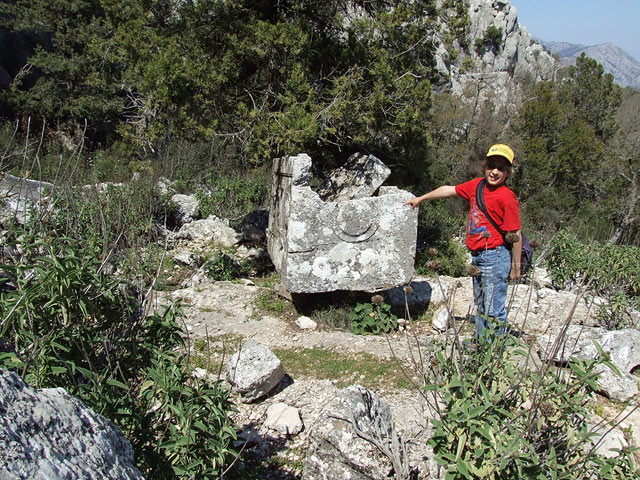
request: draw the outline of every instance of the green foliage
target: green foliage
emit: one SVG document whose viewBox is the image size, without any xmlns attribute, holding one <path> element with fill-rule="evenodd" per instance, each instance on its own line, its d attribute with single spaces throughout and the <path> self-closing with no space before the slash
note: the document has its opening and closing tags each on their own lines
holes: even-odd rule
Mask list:
<svg viewBox="0 0 640 480">
<path fill-rule="evenodd" d="M 463 48 L 468 48 L 467 40 L 468 28 L 471 23 L 468 6 L 464 0 L 445 0 L 441 2 L 439 14 L 441 18 L 443 18 L 447 27 L 448 31 L 452 38 L 457 40 Z M 447 37 L 445 32 L 445 38 Z"/>
<path fill-rule="evenodd" d="M 148 243 L 157 239 L 155 222 L 163 223 L 171 210 L 168 196 L 159 193 L 151 177 L 142 174 L 140 178 L 127 184 L 115 185 L 108 185 L 104 188 L 83 188 L 73 187 L 57 192 L 53 201 L 56 207 L 51 213 L 33 217 L 33 225 L 29 226 L 39 231 L 41 221 L 54 236 L 64 236 L 76 239 L 79 244 L 103 260 L 109 269 L 119 268 L 122 274 L 129 275 L 132 280 L 141 285 L 150 283 L 155 275 L 159 258 L 155 255 L 153 246 L 148 248 Z"/>
<path fill-rule="evenodd" d="M 211 279 L 217 281 L 229 281 L 238 278 L 241 273 L 240 268 L 233 259 L 232 257 L 222 252 L 216 252 L 213 257 L 204 263 L 203 268 L 206 275 Z"/>
<path fill-rule="evenodd" d="M 302 377 L 310 377 L 328 379 L 336 381 L 339 386 L 347 387 L 356 379 L 359 384 L 371 389 L 384 387 L 401 388 L 406 389 L 411 387 L 404 376 L 398 361 L 380 361 L 379 357 L 362 351 L 356 356 L 342 353 L 329 349 L 316 347 L 316 348 L 277 349 L 273 351 L 281 361 L 286 371 L 295 378 Z"/>
<path fill-rule="evenodd" d="M 280 314 L 285 310 L 285 306 L 284 301 L 280 298 L 274 293 L 262 293 L 256 300 L 256 306 L 262 310 L 268 312 L 276 314 Z"/>
<path fill-rule="evenodd" d="M 416 257 L 416 273 L 427 275 L 437 273 L 450 276 L 463 276 L 466 266 L 465 247 L 453 238 L 461 233 L 460 229 L 463 224 L 462 218 L 451 213 L 441 204 L 431 204 L 420 210 L 418 230 L 418 251 Z"/>
<path fill-rule="evenodd" d="M 620 89 L 612 83 L 612 79 L 595 60 L 580 56 L 575 67 L 565 71 L 558 82 L 540 82 L 533 86 L 514 123 L 514 131 L 522 140 L 514 182 L 514 189 L 523 207 L 523 216 L 534 225 L 556 228 L 563 224 L 573 226 L 586 221 L 594 237 L 603 237 L 612 225 L 602 226 L 600 218 L 613 218 L 620 205 L 628 204 L 628 198 L 612 185 L 621 177 L 613 172 L 624 170 L 628 162 L 611 144 L 617 126 L 615 116 L 621 101 Z"/>
<path fill-rule="evenodd" d="M 599 243 L 592 240 L 588 242 L 581 241 L 574 235 L 565 230 L 557 233 L 553 238 L 546 258 L 549 271 L 555 285 L 563 289 L 576 283 L 586 285 L 594 292 L 609 299 L 598 307 L 597 317 L 603 326 L 610 329 L 632 328 L 637 326 L 631 314 L 632 309 L 640 309 L 640 248 L 636 246 L 623 246 Z"/>
<path fill-rule="evenodd" d="M 28 59 L 28 64 L 18 72 L 8 89 L 3 92 L 3 97 L 22 118 L 45 119 L 47 123 L 78 140 L 82 130 L 86 127 L 88 134 L 96 140 L 104 140 L 112 130 L 111 122 L 115 122 L 124 105 L 117 79 L 120 66 L 109 58 L 105 43 L 110 34 L 100 0 L 19 0 L 15 2 L 4 2 L 2 6 L 3 23 L 16 32 L 27 32 L 37 45 Z"/>
<path fill-rule="evenodd" d="M 233 173 L 226 175 L 219 174 L 215 177 L 211 194 L 200 190 L 195 193 L 199 202 L 201 215 L 205 218 L 212 214 L 222 218 L 236 218 L 246 214 L 258 207 L 266 205 L 269 192 L 269 184 L 266 171 L 262 170 L 248 173 L 244 175 Z"/>
<path fill-rule="evenodd" d="M 587 284 L 598 293 L 609 294 L 621 293 L 636 299 L 640 296 L 640 248 L 636 246 L 623 246 L 604 244 L 592 241 L 584 242 L 564 229 L 554 236 L 546 258 L 554 284 L 562 288 L 576 282 Z"/>
<path fill-rule="evenodd" d="M 34 228 L 27 230 L 11 229 L 10 242 L 20 253 L 0 268 L 7 279 L 0 294 L 0 314 L 3 319 L 0 335 L 5 345 L 0 361 L 1 367 L 17 370 L 26 381 L 35 387 L 62 387 L 117 424 L 133 444 L 139 466 L 147 475 L 162 478 L 209 478 L 220 474 L 231 457 L 236 456 L 230 444 L 236 437 L 229 415 L 231 406 L 221 383 L 195 378 L 189 363 L 178 319 L 180 310 L 171 307 L 163 313 L 146 314 L 137 290 L 121 277 L 105 273 L 104 264 L 95 250 L 84 242 Z"/>
<path fill-rule="evenodd" d="M 398 325 L 397 317 L 391 313 L 391 305 L 381 302 L 375 303 L 371 303 L 358 303 L 348 317 L 351 331 L 356 334 L 374 334 L 387 333 L 397 329 Z"/>
<path fill-rule="evenodd" d="M 4 6 L 7 21 L 15 31 L 28 35 L 38 46 L 28 60 L 32 68 L 21 71 L 5 96 L 17 115 L 42 118 L 79 142 L 85 124 L 92 149 L 98 142 L 117 140 L 125 164 L 137 155 L 167 164 L 167 155 L 176 141 L 213 147 L 198 160 L 204 166 L 233 160 L 237 165 L 261 164 L 276 156 L 304 151 L 317 156 L 319 163 L 335 164 L 355 150 L 373 151 L 382 158 L 405 158 L 410 169 L 420 172 L 430 140 L 428 131 L 431 82 L 437 78 L 432 66 L 438 12 L 433 1 L 368 2 L 365 8 L 357 2 L 280 2 L 276 4 L 244 1 L 152 2 L 133 0 L 124 4 L 110 0 L 57 0 L 52 4 L 39 0 L 35 2 L 20 1 Z M 456 1 L 451 8 L 461 10 L 464 2 Z M 453 30 L 464 29 L 465 22 L 458 21 Z M 98 170 L 108 172 L 113 165 L 104 164 Z M 354 8 L 360 13 L 353 19 Z"/>
<path fill-rule="evenodd" d="M 446 479 L 511 479 L 516 478 L 543 479 L 551 478 L 564 479 L 599 478 L 620 479 L 635 475 L 630 450 L 623 451 L 620 458 L 604 459 L 595 455 L 590 444 L 592 434 L 585 421 L 592 391 L 596 389 L 596 362 L 577 361 L 572 363 L 570 372 L 561 373 L 554 370 L 533 371 L 520 369 L 514 359 L 518 357 L 526 357 L 526 350 L 507 336 L 497 336 L 490 342 L 481 342 L 480 349 L 463 356 L 454 348 L 437 348 L 431 363 L 433 367 L 424 390 L 427 397 L 432 394 L 437 398 L 439 414 L 434 421 L 435 432 L 429 441 L 434 450 L 437 462 L 444 467 Z"/>
<path fill-rule="evenodd" d="M 502 29 L 501 29 L 492 25 L 486 29 L 482 38 L 477 38 L 474 45 L 478 54 L 478 55 L 482 56 L 489 49 L 495 52 L 499 51 L 502 41 Z"/>
</svg>

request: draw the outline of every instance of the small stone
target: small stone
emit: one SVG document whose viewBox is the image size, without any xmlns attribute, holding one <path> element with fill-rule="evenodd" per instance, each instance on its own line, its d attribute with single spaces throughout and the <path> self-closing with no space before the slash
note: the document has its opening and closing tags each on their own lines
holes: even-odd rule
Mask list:
<svg viewBox="0 0 640 480">
<path fill-rule="evenodd" d="M 306 316 L 301 316 L 295 322 L 298 327 L 304 330 L 316 330 L 317 328 L 317 323 L 310 318 Z"/>
<path fill-rule="evenodd" d="M 443 306 L 434 314 L 432 322 L 432 326 L 435 330 L 440 331 L 444 331 L 448 328 L 449 322 L 449 313 L 447 307 Z"/>
<path fill-rule="evenodd" d="M 302 431 L 304 426 L 297 408 L 288 405 L 282 402 L 278 402 L 270 406 L 267 412 L 267 417 L 264 424 L 267 428 L 271 429 L 283 434 L 290 435 L 295 435 Z"/>
</svg>

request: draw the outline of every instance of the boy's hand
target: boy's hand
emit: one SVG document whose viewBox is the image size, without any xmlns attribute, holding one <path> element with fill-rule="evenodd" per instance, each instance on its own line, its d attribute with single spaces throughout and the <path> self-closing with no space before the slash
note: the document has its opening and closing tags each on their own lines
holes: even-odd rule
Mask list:
<svg viewBox="0 0 640 480">
<path fill-rule="evenodd" d="M 519 281 L 521 277 L 520 269 L 516 267 L 517 268 L 512 267 L 510 271 L 510 280 L 516 282 L 514 281 Z"/>
<path fill-rule="evenodd" d="M 404 203 L 403 206 L 407 206 L 407 205 L 411 206 L 412 209 L 416 208 L 420 203 L 420 201 L 417 196 Z"/>
</svg>

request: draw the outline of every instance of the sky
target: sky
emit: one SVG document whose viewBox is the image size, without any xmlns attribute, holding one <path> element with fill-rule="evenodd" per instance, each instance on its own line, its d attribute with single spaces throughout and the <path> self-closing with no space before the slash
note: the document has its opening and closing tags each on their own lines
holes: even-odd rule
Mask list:
<svg viewBox="0 0 640 480">
<path fill-rule="evenodd" d="M 518 14 L 518 22 L 523 26 L 535 37 L 545 41 L 561 41 L 589 46 L 610 42 L 619 47 L 640 62 L 640 0 L 510 0 L 511 5 L 516 7 Z"/>
</svg>

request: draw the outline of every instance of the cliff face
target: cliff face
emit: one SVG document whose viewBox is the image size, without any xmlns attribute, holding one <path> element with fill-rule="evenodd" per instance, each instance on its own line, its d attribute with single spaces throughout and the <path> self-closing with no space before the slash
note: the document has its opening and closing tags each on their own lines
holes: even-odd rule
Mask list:
<svg viewBox="0 0 640 480">
<path fill-rule="evenodd" d="M 500 105 L 517 104 L 523 82 L 552 79 L 556 69 L 556 61 L 533 38 L 525 28 L 518 23 L 516 8 L 507 0 L 468 0 L 468 11 L 470 22 L 466 37 L 449 42 L 441 40 L 437 55 L 437 68 L 449 81 L 439 88 L 448 88 L 457 95 L 472 96 L 485 100 L 490 99 Z M 447 38 L 448 28 L 443 23 L 443 38 Z"/>
</svg>

